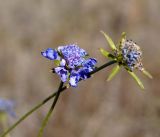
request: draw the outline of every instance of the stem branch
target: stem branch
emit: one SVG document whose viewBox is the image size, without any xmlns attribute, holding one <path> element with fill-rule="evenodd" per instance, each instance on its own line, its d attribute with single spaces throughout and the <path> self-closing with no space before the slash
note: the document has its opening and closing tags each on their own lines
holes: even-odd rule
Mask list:
<svg viewBox="0 0 160 137">
<path fill-rule="evenodd" d="M 42 136 L 44 129 L 45 128 L 52 113 L 57 102 L 60 95 L 61 89 L 63 86 L 63 82 L 61 82 L 58 90 L 55 98 L 52 105 L 45 118 L 43 121 L 38 134 L 38 137 L 42 137 Z"/>
<path fill-rule="evenodd" d="M 42 106 L 55 96 L 57 95 L 58 91 L 57 92 L 54 93 L 49 96 L 33 108 L 28 112 L 25 114 L 14 124 L 3 133 L 0 135 L 0 137 L 4 137 L 11 131 L 19 124 L 24 120 L 31 114 Z M 109 66 L 117 62 L 115 60 L 111 60 L 113 61 L 108 62 L 101 66 L 95 69 L 94 71 L 90 72 L 90 76 L 91 75 Z M 59 92 L 62 92 L 68 88 L 65 86 L 60 89 L 62 90 L 59 90 Z M 49 113 L 48 115 L 50 115 Z"/>
</svg>

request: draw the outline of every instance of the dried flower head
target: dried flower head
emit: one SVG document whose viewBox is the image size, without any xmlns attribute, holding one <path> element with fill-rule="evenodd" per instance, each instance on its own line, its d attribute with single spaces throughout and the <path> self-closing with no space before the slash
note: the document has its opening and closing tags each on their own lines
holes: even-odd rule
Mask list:
<svg viewBox="0 0 160 137">
<path fill-rule="evenodd" d="M 102 31 L 101 31 L 102 33 L 105 37 L 113 51 L 113 54 L 101 48 L 100 49 L 101 53 L 105 56 L 113 60 L 116 60 L 118 64 L 118 65 L 113 68 L 112 72 L 109 76 L 107 80 L 109 81 L 110 80 L 119 72 L 121 66 L 125 66 L 124 67 L 138 83 L 139 84 L 141 88 L 145 88 L 144 87 L 142 83 L 138 77 L 133 72 L 134 69 L 138 69 L 150 78 L 152 78 L 151 74 L 144 69 L 142 62 L 142 52 L 140 48 L 136 43 L 131 40 L 127 40 L 126 37 L 126 35 L 123 31 L 120 41 L 116 47 L 114 43 L 110 37 Z"/>
<path fill-rule="evenodd" d="M 127 66 L 128 66 L 131 71 L 133 71 L 134 67 L 135 68 L 142 71 L 143 70 L 142 59 L 142 52 L 139 46 L 131 40 L 124 40 L 120 45 L 119 50 L 120 48 L 119 52 L 120 50 L 123 59 L 122 60 L 123 63 Z"/>
<path fill-rule="evenodd" d="M 43 56 L 51 60 L 54 60 L 54 62 L 56 66 L 57 67 L 53 69 L 53 73 L 54 72 L 60 76 L 62 82 L 65 82 L 70 84 L 70 86 L 75 87 L 77 87 L 77 85 L 80 80 L 84 80 L 90 77 L 89 73 L 95 69 L 95 66 L 97 62 L 96 59 L 92 58 L 88 58 L 87 53 L 85 50 L 79 47 L 75 44 L 72 44 L 64 46 L 59 46 L 58 49 L 53 49 L 49 48 L 43 52 L 42 51 L 42 56 Z"/>
</svg>

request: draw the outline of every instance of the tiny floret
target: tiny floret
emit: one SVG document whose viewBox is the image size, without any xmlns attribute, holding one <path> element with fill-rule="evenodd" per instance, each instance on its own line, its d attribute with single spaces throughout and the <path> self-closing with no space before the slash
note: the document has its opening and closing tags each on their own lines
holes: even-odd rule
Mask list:
<svg viewBox="0 0 160 137">
<path fill-rule="evenodd" d="M 46 51 L 42 52 L 42 55 L 48 59 L 52 60 L 55 62 L 56 66 L 53 70 L 52 68 L 53 72 L 54 72 L 60 76 L 62 82 L 66 82 L 67 83 L 71 86 L 73 87 L 77 87 L 77 85 L 80 80 L 84 80 L 90 77 L 90 75 L 89 73 L 95 69 L 95 66 L 97 62 L 96 59 L 92 58 L 88 58 L 88 56 L 87 52 L 83 49 L 79 47 L 75 44 L 72 44 L 64 46 L 60 46 L 56 49 L 58 50 L 49 48 Z"/>
</svg>

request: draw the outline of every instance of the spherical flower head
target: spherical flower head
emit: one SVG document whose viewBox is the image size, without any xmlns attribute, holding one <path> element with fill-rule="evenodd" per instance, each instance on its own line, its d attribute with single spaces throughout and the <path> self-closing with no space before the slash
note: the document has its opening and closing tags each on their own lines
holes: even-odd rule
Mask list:
<svg viewBox="0 0 160 137">
<path fill-rule="evenodd" d="M 0 112 L 2 113 L 6 113 L 10 115 L 12 117 L 16 117 L 15 110 L 14 112 L 15 104 L 13 101 L 4 99 L 1 98 L 0 101 Z"/>
<path fill-rule="evenodd" d="M 54 73 L 58 74 L 61 79 L 62 82 L 66 82 L 67 83 L 71 86 L 73 87 L 77 87 L 77 85 L 80 80 L 84 80 L 90 77 L 90 72 L 94 70 L 97 62 L 96 59 L 92 58 L 88 58 L 87 53 L 84 49 L 82 49 L 76 45 L 75 44 L 72 44 L 64 46 L 59 46 L 57 50 L 54 50 L 50 48 L 49 47 L 46 51 L 42 52 L 42 55 L 47 58 L 54 61 L 54 64 L 57 66 L 53 69 L 52 69 Z"/>
<path fill-rule="evenodd" d="M 58 51 L 62 54 L 63 57 L 66 61 L 69 67 L 70 68 L 74 68 L 81 65 L 84 60 L 85 60 L 84 58 L 87 54 L 85 50 L 80 48 L 76 45 L 75 44 L 71 44 L 71 45 L 62 46 L 58 47 Z"/>
<path fill-rule="evenodd" d="M 142 51 L 141 51 L 139 46 L 131 40 L 124 40 L 121 44 L 120 49 L 122 56 L 123 59 L 122 60 L 129 68 L 132 72 L 134 68 L 138 68 L 137 69 L 141 70 L 143 69 L 142 60 Z"/>
</svg>

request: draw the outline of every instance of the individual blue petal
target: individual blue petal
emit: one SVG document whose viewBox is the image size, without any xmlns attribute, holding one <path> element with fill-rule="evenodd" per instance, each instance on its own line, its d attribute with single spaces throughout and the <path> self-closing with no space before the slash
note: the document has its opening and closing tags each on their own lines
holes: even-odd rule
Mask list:
<svg viewBox="0 0 160 137">
<path fill-rule="evenodd" d="M 60 76 L 62 82 L 66 82 L 68 78 L 68 70 L 67 70 L 63 67 L 57 67 L 54 69 L 56 73 Z"/>
<path fill-rule="evenodd" d="M 90 68 L 82 67 L 84 68 L 79 69 L 78 73 L 79 73 L 81 79 L 85 80 L 86 79 L 90 77 L 90 72 L 94 70 Z"/>
<path fill-rule="evenodd" d="M 77 87 L 77 85 L 80 79 L 80 75 L 75 71 L 72 71 L 70 75 L 70 77 L 69 82 L 70 86 L 75 87 Z"/>
<path fill-rule="evenodd" d="M 0 112 L 3 112 L 8 114 L 12 117 L 16 117 L 16 115 L 14 110 L 15 106 L 15 103 L 13 101 L 4 99 L 1 98 L 0 101 Z"/>
<path fill-rule="evenodd" d="M 63 67 L 66 65 L 66 62 L 63 58 L 60 62 L 60 66 Z"/>
<path fill-rule="evenodd" d="M 86 59 L 82 64 L 82 66 L 87 67 L 91 67 L 91 68 L 95 67 L 95 66 L 97 62 L 98 61 L 94 58 L 88 58 L 90 59 Z"/>
<path fill-rule="evenodd" d="M 59 57 L 57 51 L 51 48 L 46 49 L 44 52 L 41 52 L 42 56 L 43 56 L 51 60 L 55 60 L 59 59 Z"/>
</svg>

